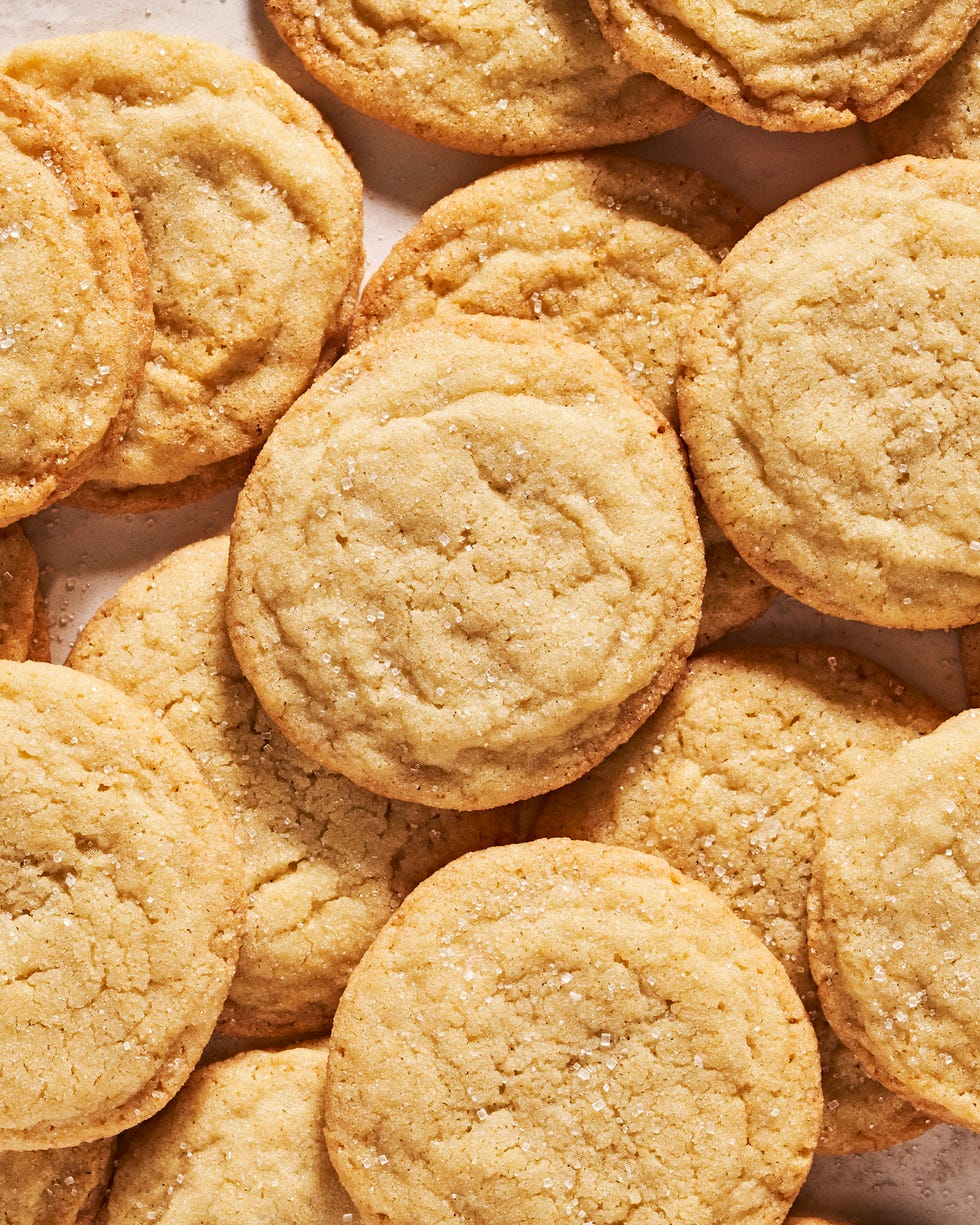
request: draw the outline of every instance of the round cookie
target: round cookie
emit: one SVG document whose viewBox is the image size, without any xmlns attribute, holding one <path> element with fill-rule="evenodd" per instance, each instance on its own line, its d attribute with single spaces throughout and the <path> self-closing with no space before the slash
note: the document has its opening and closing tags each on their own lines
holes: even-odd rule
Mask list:
<svg viewBox="0 0 980 1225">
<path fill-rule="evenodd" d="M 130 202 L 105 159 L 64 116 L 36 93 L 0 75 L 0 274 L 5 294 L 0 325 L 0 400 L 4 408 L 0 429 L 0 527 L 6 526 L 68 495 L 102 456 L 114 448 L 130 417 L 150 338 L 149 277 Z"/>
<path fill-rule="evenodd" d="M 422 322 L 432 317 L 458 319 L 481 313 L 528 320 L 596 347 L 676 427 L 674 384 L 679 362 L 680 336 L 697 310 L 706 276 L 757 218 L 725 189 L 694 170 L 611 153 L 555 157 L 511 166 L 459 189 L 435 204 L 393 249 L 365 287 L 351 328 L 351 346 L 383 329 Z M 776 593 L 743 560 L 699 505 L 709 560 L 698 649 L 761 616 Z"/>
<path fill-rule="evenodd" d="M 91 509 L 122 512 L 168 506 L 206 495 L 244 478 L 255 452 L 278 417 L 343 346 L 362 270 L 360 178 L 316 110 L 267 69 L 214 45 L 145 33 L 112 32 L 54 39 L 18 48 L 2 61 L 2 70 L 36 87 L 68 111 L 101 146 L 132 196 L 152 271 L 156 331 L 132 425 L 115 453 L 97 466 L 75 501 Z"/>
<path fill-rule="evenodd" d="M 183 1083 L 211 1034 L 234 971 L 242 919 L 241 866 L 230 829 L 189 756 L 151 713 L 102 682 L 50 664 L 0 662 L 0 775 L 6 780 L 0 805 L 0 1037 L 0 1150 L 63 1147 L 113 1135 L 161 1108 Z"/>
<path fill-rule="evenodd" d="M 585 0 L 491 0 L 477 7 L 455 0 L 429 0 L 425 5 L 366 8 L 340 0 L 266 0 L 266 10 L 274 25 L 311 74 L 356 109 L 417 136 L 472 152 L 511 156 L 582 149 L 640 139 L 686 123 L 698 113 L 701 105 L 623 62 L 606 43 Z"/>
<path fill-rule="evenodd" d="M 655 857 L 620 848 L 557 839 L 476 852 L 444 868 L 413 892 L 355 969 L 334 1021 L 327 1095 L 327 1142 L 335 1167 L 367 1225 L 468 1220 L 472 1225 L 641 1220 L 686 1225 L 705 1220 L 781 1223 L 809 1167 L 820 1116 L 818 1064 L 812 1030 L 781 966 L 720 900 Z"/>
<path fill-rule="evenodd" d="M 114 1140 L 106 1139 L 71 1148 L 17 1152 L 0 1152 L 0 1225 L 93 1225 L 111 1174 L 115 1144 Z"/>
<path fill-rule="evenodd" d="M 213 1221 L 219 1205 L 221 1225 L 253 1225 L 257 1222 L 281 1222 L 290 1225 L 352 1225 L 359 1220 L 330 1163 L 323 1137 L 323 1109 L 328 1053 L 326 1044 L 276 1051 L 251 1051 L 195 1071 L 172 1104 L 130 1136 L 122 1152 L 99 1225 L 144 1225 L 149 1220 L 193 1222 Z"/>
<path fill-rule="evenodd" d="M 244 861 L 248 911 L 239 962 L 218 1027 L 225 1034 L 276 1039 L 327 1030 L 350 971 L 401 900 L 423 878 L 459 854 L 518 836 L 515 810 L 460 814 L 385 800 L 318 766 L 287 741 L 264 713 L 233 655 L 223 620 L 229 541 L 222 537 L 188 546 L 126 583 L 86 626 L 69 656 L 68 664 L 106 680 L 160 713 L 169 730 L 188 748 L 233 824 Z"/>
<path fill-rule="evenodd" d="M 626 382 L 594 351 L 525 323 L 484 318 L 387 333 L 348 355 L 280 421 L 240 496 L 232 529 L 227 614 L 233 649 L 267 712 L 291 740 L 317 761 L 386 796 L 462 809 L 482 808 L 523 799 L 573 779 L 622 741 L 648 715 L 679 673 L 696 637 L 705 564 L 679 440 L 662 417 L 644 411 Z"/>
<path fill-rule="evenodd" d="M 839 0 L 818 0 L 806 5 L 751 5 L 738 0 L 720 0 L 707 6 L 699 0 L 590 0 L 605 36 L 627 60 L 713 108 L 741 122 L 775 130 L 810 131 L 831 129 L 883 116 L 911 96 L 955 51 L 980 16 L 977 0 L 920 0 L 900 5 L 881 0 L 855 5 Z"/>
<path fill-rule="evenodd" d="M 719 894 L 779 958 L 806 1006 L 819 1040 L 826 1107 L 818 1151 L 844 1153 L 878 1149 L 921 1133 L 928 1121 L 867 1077 L 821 1016 L 806 953 L 806 895 L 812 860 L 817 851 L 819 812 L 851 779 L 910 739 L 935 729 L 947 715 L 933 703 L 866 660 L 836 648 L 803 644 L 707 653 L 695 659 L 655 713 L 628 742 L 577 783 L 544 798 L 536 826 L 539 835 L 586 838 L 654 853 Z"/>
<path fill-rule="evenodd" d="M 861 775 L 820 815 L 824 844 L 815 861 L 808 903 L 810 959 L 825 1015 L 872 1075 L 936 1119 L 980 1130 L 980 1026 L 976 1005 L 980 965 L 977 930 L 980 842 L 976 814 L 980 798 L 980 711 L 968 710 Z"/>
<path fill-rule="evenodd" d="M 30 656 L 34 631 L 39 585 L 39 571 L 37 559 L 30 542 L 20 527 L 15 524 L 0 530 L 0 658 L 22 662 Z"/>
<path fill-rule="evenodd" d="M 980 26 L 976 26 L 952 58 L 905 104 L 886 118 L 872 125 L 868 131 L 871 141 L 887 156 L 910 153 L 937 158 L 954 156 L 980 160 Z"/>
<path fill-rule="evenodd" d="M 980 269 L 980 166 L 964 161 L 905 158 L 862 167 L 816 188 L 764 218 L 734 249 L 714 274 L 698 321 L 685 338 L 678 396 L 682 427 L 698 486 L 710 511 L 745 559 L 776 586 L 822 612 L 884 626 L 947 628 L 977 620 L 980 613 L 980 474 L 973 453 L 973 411 L 980 393 L 980 319 L 974 305 Z"/>
</svg>

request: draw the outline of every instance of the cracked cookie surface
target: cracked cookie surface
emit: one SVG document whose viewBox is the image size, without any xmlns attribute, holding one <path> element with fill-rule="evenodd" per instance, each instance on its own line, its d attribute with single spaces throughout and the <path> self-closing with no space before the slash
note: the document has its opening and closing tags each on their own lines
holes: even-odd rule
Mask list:
<svg viewBox="0 0 980 1225">
<path fill-rule="evenodd" d="M 132 197 L 151 268 L 156 329 L 130 429 L 113 455 L 97 466 L 76 499 L 94 510 L 139 510 L 187 501 L 240 479 L 277 418 L 338 353 L 344 341 L 361 273 L 361 181 L 319 113 L 268 69 L 214 45 L 149 34 L 116 32 L 54 39 L 16 49 L 1 63 L 4 71 L 34 86 L 67 111 L 101 147 Z"/>
<path fill-rule="evenodd" d="M 263 712 L 232 651 L 223 617 L 229 541 L 218 538 L 188 546 L 124 585 L 84 628 L 69 657 L 69 665 L 102 678 L 146 704 L 190 751 L 233 824 L 244 861 L 248 908 L 240 958 L 218 1028 L 226 1034 L 281 1038 L 326 1030 L 350 971 L 400 901 L 424 877 L 461 853 L 517 837 L 515 810 L 468 813 L 448 812 L 381 798 L 320 767 L 294 747 Z"/>
<path fill-rule="evenodd" d="M 808 902 L 810 961 L 825 1014 L 872 1075 L 935 1118 L 980 1131 L 980 1027 L 976 1006 L 980 973 L 978 914 L 980 910 L 980 833 L 976 819 L 980 790 L 980 711 L 969 710 L 901 749 L 854 781 L 821 815 L 823 845 L 815 861 Z"/>
<path fill-rule="evenodd" d="M 209 1038 L 230 982 L 238 950 L 243 906 L 240 862 L 229 826 L 188 755 L 153 715 L 105 683 L 53 665 L 0 662 L 0 772 L 6 781 L 2 802 L 0 964 L 0 1148 L 18 1150 L 66 1146 L 113 1135 L 159 1109 L 184 1081 Z"/>
<path fill-rule="evenodd" d="M 585 0 L 490 0 L 474 5 L 465 0 L 428 0 L 422 5 L 393 0 L 352 3 L 348 0 L 265 0 L 269 17 L 310 73 L 355 108 L 412 134 L 472 152 L 509 156 L 587 148 L 644 138 L 684 124 L 698 113 L 701 105 L 623 62 L 606 43 Z"/>
<path fill-rule="evenodd" d="M 854 777 L 904 743 L 937 727 L 947 713 L 870 662 L 841 649 L 808 645 L 710 652 L 692 661 L 670 694 L 633 738 L 577 783 L 544 798 L 536 829 L 541 836 L 562 835 L 627 846 L 661 856 L 723 897 L 778 957 L 807 1008 L 819 1040 L 826 1106 L 819 1151 L 845 1153 L 881 1148 L 921 1133 L 928 1120 L 866 1076 L 848 1048 L 839 1042 L 821 1014 L 806 953 L 806 896 L 812 861 L 819 844 L 819 811 Z"/>
<path fill-rule="evenodd" d="M 524 799 L 574 778 L 625 738 L 669 688 L 694 644 L 705 564 L 680 443 L 664 418 L 644 411 L 621 376 L 590 348 L 546 335 L 530 323 L 483 319 L 388 333 L 350 353 L 278 424 L 239 500 L 232 532 L 227 613 L 232 645 L 264 708 L 294 742 L 316 760 L 383 795 L 466 810 Z"/>
<path fill-rule="evenodd" d="M 978 620 L 980 598 L 980 478 L 973 447 L 973 420 L 980 389 L 980 321 L 974 304 L 980 270 L 980 166 L 963 160 L 900 158 L 852 171 L 809 192 L 766 217 L 735 247 L 713 276 L 699 320 L 684 339 L 678 395 L 682 428 L 700 492 L 713 515 L 747 561 L 778 587 L 822 612 L 879 625 L 912 628 L 949 628 Z"/>
<path fill-rule="evenodd" d="M 980 26 L 976 26 L 952 58 L 904 106 L 869 128 L 871 142 L 888 156 L 910 153 L 930 157 L 964 157 L 980 161 Z"/>
<path fill-rule="evenodd" d="M 291 1225 L 355 1225 L 355 1212 L 328 1159 L 323 1136 L 323 1108 L 328 1052 L 325 1042 L 276 1052 L 251 1051 L 197 1070 L 171 1105 L 135 1133 L 123 1151 L 100 1222 L 104 1225 L 144 1225 L 148 1220 L 167 1225 L 213 1221 L 218 1203 L 222 1225 L 253 1225 L 257 1222 L 287 1222 Z"/>
<path fill-rule="evenodd" d="M 0 273 L 4 294 L 0 331 L 0 526 L 8 525 L 68 495 L 107 451 L 115 446 L 130 416 L 150 339 L 149 274 L 129 200 L 105 159 L 64 116 L 36 92 L 0 76 Z"/>
<path fill-rule="evenodd" d="M 707 5 L 698 0 L 590 0 L 605 35 L 625 58 L 713 108 L 740 121 L 768 128 L 801 131 L 830 129 L 883 116 L 913 94 L 958 47 L 980 16 L 978 0 L 920 0 L 900 5 L 881 0 L 855 5 L 838 0 L 818 0 L 805 6 L 725 0 Z"/>
<path fill-rule="evenodd" d="M 444 868 L 412 893 L 355 970 L 336 1016 L 328 1075 L 327 1140 L 332 1159 L 365 1221 L 546 1225 L 578 1217 L 610 1225 L 635 1221 L 690 1225 L 707 1220 L 758 1224 L 781 1222 L 809 1167 L 820 1116 L 819 1069 L 813 1032 L 781 966 L 718 898 L 653 856 L 622 848 L 557 839 L 473 853 Z"/>
</svg>

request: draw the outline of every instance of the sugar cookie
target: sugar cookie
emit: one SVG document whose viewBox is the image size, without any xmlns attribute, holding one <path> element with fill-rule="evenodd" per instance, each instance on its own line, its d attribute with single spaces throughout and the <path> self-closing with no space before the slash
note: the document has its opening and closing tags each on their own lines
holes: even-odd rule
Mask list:
<svg viewBox="0 0 980 1225">
<path fill-rule="evenodd" d="M 281 420 L 240 496 L 232 530 L 227 613 L 232 645 L 263 706 L 288 737 L 310 756 L 381 795 L 463 809 L 484 808 L 525 798 L 578 776 L 630 734 L 672 684 L 695 641 L 704 571 L 703 553 L 680 444 L 664 418 L 644 411 L 621 376 L 594 351 L 527 323 L 484 318 L 387 333 L 350 353 Z"/>
<path fill-rule="evenodd" d="M 343 0 L 265 0 L 270 19 L 310 73 L 355 108 L 415 135 L 473 152 L 510 156 L 594 147 L 644 138 L 684 124 L 698 113 L 701 105 L 623 62 L 606 43 L 585 0 L 491 0 L 477 7 L 454 0 L 434 0 L 412 7 L 354 5 Z"/>
<path fill-rule="evenodd" d="M 804 6 L 759 6 L 739 0 L 717 0 L 708 6 L 698 0 L 590 0 L 605 35 L 626 59 L 709 106 L 740 121 L 776 130 L 806 131 L 832 129 L 883 116 L 913 94 L 955 51 L 980 16 L 977 0 L 936 0 L 900 5 L 881 0 L 855 5 L 839 0 L 813 0 Z"/>
<path fill-rule="evenodd" d="M 810 959 L 824 1012 L 837 1031 L 876 1078 L 936 1118 L 980 1131 L 980 1024 L 976 1007 L 980 965 L 978 928 L 980 836 L 976 815 L 980 801 L 980 711 L 968 710 L 858 777 L 821 815 L 824 844 L 815 861 L 808 903 Z"/>
<path fill-rule="evenodd" d="M 413 892 L 356 968 L 336 1014 L 328 1073 L 327 1142 L 335 1167 L 367 1225 L 468 1220 L 475 1225 L 550 1225 L 576 1218 L 617 1223 L 638 1220 L 686 1225 L 707 1220 L 781 1224 L 809 1166 L 820 1115 L 819 1070 L 813 1033 L 797 996 L 777 961 L 720 900 L 655 857 L 622 848 L 557 839 L 475 852 L 442 869 Z"/>
<path fill-rule="evenodd" d="M 74 1145 L 118 1133 L 160 1108 L 184 1081 L 209 1038 L 231 981 L 240 937 L 243 906 L 241 866 L 229 827 L 187 753 L 152 714 L 103 682 L 51 664 L 5 662 L 0 664 L 0 775 L 6 780 L 0 804 L 0 1049 L 0 1149 L 21 1150 Z"/>
<path fill-rule="evenodd" d="M 114 448 L 130 417 L 150 338 L 149 274 L 129 200 L 107 162 L 68 119 L 34 91 L 0 75 L 0 279 L 4 293 L 0 327 L 0 399 L 4 407 L 0 428 L 0 528 L 33 513 L 72 492 L 102 455 Z"/>
<path fill-rule="evenodd" d="M 812 190 L 766 217 L 732 251 L 715 273 L 697 323 L 686 336 L 678 395 L 682 426 L 696 480 L 709 509 L 745 559 L 775 585 L 822 612 L 884 626 L 945 629 L 980 619 L 980 472 L 973 451 L 973 422 L 980 391 L 980 315 L 976 310 L 976 287 L 980 272 L 980 166 L 963 160 L 902 158 L 851 171 Z"/>
<path fill-rule="evenodd" d="M 214 1221 L 218 1204 L 224 1225 L 251 1225 L 256 1222 L 279 1222 L 290 1225 L 359 1225 L 354 1208 L 332 1169 L 323 1139 L 323 1104 L 328 1054 L 326 1043 L 275 1052 L 253 1051 L 196 1070 L 175 1100 L 161 1113 L 130 1136 L 121 1157 L 99 1225 L 144 1225 L 149 1220 L 195 1222 Z"/>
<path fill-rule="evenodd" d="M 345 338 L 362 268 L 360 178 L 316 110 L 267 69 L 215 45 L 146 33 L 110 32 L 53 39 L 18 48 L 2 62 L 3 70 L 41 90 L 61 106 L 100 144 L 133 198 L 153 277 L 156 330 L 131 429 L 111 457 L 97 466 L 75 500 L 98 511 L 142 510 L 198 498 L 243 478 L 254 454 L 276 420 L 322 367 L 334 360 Z"/>
<path fill-rule="evenodd" d="M 980 25 L 972 32 L 954 56 L 902 107 L 869 128 L 869 135 L 873 143 L 889 157 L 908 152 L 929 157 L 954 156 L 980 160 Z"/>
</svg>

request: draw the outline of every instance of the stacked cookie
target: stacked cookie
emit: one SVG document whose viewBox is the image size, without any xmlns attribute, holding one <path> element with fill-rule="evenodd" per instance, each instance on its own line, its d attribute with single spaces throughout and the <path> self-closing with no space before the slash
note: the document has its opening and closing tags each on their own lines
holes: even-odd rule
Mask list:
<svg viewBox="0 0 980 1225">
<path fill-rule="evenodd" d="M 349 159 L 317 111 L 268 70 L 215 46 L 158 36 L 108 33 L 49 41 L 19 49 L 2 63 L 3 71 L 67 111 L 107 159 L 132 200 L 126 254 L 138 249 L 144 310 L 152 296 L 152 335 L 140 334 L 141 346 L 127 367 L 127 413 L 117 423 L 111 451 L 92 455 L 72 487 L 85 478 L 73 501 L 101 511 L 157 509 L 200 498 L 242 479 L 275 421 L 320 370 L 332 363 L 344 341 L 361 272 L 361 182 Z M 98 361 L 99 382 L 125 366 L 106 352 Z M 99 337 L 120 329 L 104 322 Z"/>
<path fill-rule="evenodd" d="M 22 662 L 37 647 L 37 562 L 9 528 L 10 586 L 0 698 L 5 777 L 0 1178 L 3 1225 L 74 1225 L 227 1219 L 317 1222 L 735 1221 L 779 1225 L 797 1196 L 814 1152 L 856 1152 L 900 1142 L 940 1119 L 976 1129 L 976 730 L 860 658 L 816 646 L 691 654 L 761 612 L 776 586 L 819 609 L 885 626 L 952 627 L 979 613 L 971 407 L 977 396 L 977 173 L 966 163 L 903 157 L 831 182 L 762 221 L 696 172 L 598 153 L 546 157 L 498 172 L 434 206 L 368 285 L 341 359 L 361 262 L 357 176 L 315 113 L 263 69 L 185 40 L 108 35 L 21 48 L 4 66 L 69 111 L 97 139 L 134 201 L 105 170 L 133 300 L 143 235 L 156 319 L 149 362 L 131 360 L 120 411 L 55 493 L 104 511 L 171 506 L 246 475 L 231 534 L 177 552 L 124 586 L 80 635 L 65 670 Z M 422 36 L 393 13 L 281 4 L 273 17 L 311 63 L 370 112 L 461 147 L 549 152 L 658 130 L 693 107 L 606 50 L 588 13 L 521 9 L 511 55 L 488 56 L 487 12 L 469 24 L 434 12 Z M 874 80 L 862 78 L 861 31 L 794 20 L 746 59 L 744 16 L 599 11 L 625 50 L 650 22 L 655 70 L 754 123 L 807 128 L 883 112 L 932 72 L 978 14 L 948 3 L 927 19 L 878 20 Z M 211 1036 L 287 1045 L 193 1069 Z M 515 74 L 531 28 L 546 92 Z M 817 48 L 806 80 L 780 49 L 803 38 Z M 433 79 L 456 38 L 472 61 Z M 101 305 L 72 296 L 82 332 Z M 679 423 L 706 506 L 694 498 Z M 37 122 L 23 102 L 16 132 Z"/>
<path fill-rule="evenodd" d="M 406 13 L 393 4 L 364 9 L 343 0 L 265 0 L 270 19 L 310 72 L 353 106 L 405 130 L 454 147 L 507 155 L 582 148 L 654 134 L 691 119 L 700 103 L 740 121 L 774 130 L 819 131 L 882 118 L 912 96 L 956 51 L 980 16 L 977 0 L 955 0 L 910 6 L 898 12 L 884 0 L 854 8 L 838 0 L 820 0 L 800 10 L 757 11 L 730 1 L 707 6 L 688 0 L 588 0 L 591 10 L 580 0 L 500 0 L 478 8 L 429 0 Z"/>
</svg>

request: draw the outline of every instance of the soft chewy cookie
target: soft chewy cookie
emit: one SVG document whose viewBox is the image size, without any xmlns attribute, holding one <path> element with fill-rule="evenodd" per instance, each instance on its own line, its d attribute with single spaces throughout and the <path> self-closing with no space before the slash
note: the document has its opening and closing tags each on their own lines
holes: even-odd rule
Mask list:
<svg viewBox="0 0 980 1225">
<path fill-rule="evenodd" d="M 272 1052 L 254 1051 L 197 1070 L 170 1106 L 127 1138 L 99 1225 L 140 1225 L 157 1220 L 163 1225 L 219 1220 L 225 1225 L 254 1225 L 272 1221 L 290 1225 L 354 1225 L 356 1212 L 332 1169 L 323 1138 L 323 1105 L 328 1055 L 326 1044 Z"/>
<path fill-rule="evenodd" d="M 724 189 L 696 171 L 625 156 L 592 154 L 555 157 L 508 167 L 460 189 L 435 204 L 394 248 L 365 287 L 351 330 L 351 345 L 383 328 L 441 318 L 463 318 L 482 313 L 530 320 L 596 347 L 671 423 L 677 425 L 674 385 L 679 359 L 680 336 L 696 312 L 705 281 L 715 264 L 754 222 L 754 214 Z M 702 522 L 709 563 L 698 647 L 761 616 L 775 593 L 740 557 L 706 513 Z"/>
<path fill-rule="evenodd" d="M 895 112 L 871 127 L 869 133 L 873 143 L 889 156 L 908 152 L 929 157 L 958 156 L 980 161 L 980 25 L 972 32 L 951 60 L 911 99 Z"/>
<path fill-rule="evenodd" d="M 67 1146 L 113 1135 L 159 1109 L 185 1080 L 211 1034 L 233 973 L 241 929 L 241 866 L 229 827 L 189 756 L 153 715 L 105 683 L 53 665 L 0 662 L 0 775 L 5 781 L 0 807 L 0 1045 L 0 1149 L 18 1150 Z"/>
<path fill-rule="evenodd" d="M 698 113 L 700 105 L 622 61 L 606 43 L 585 0 L 491 0 L 479 6 L 439 0 L 409 6 L 389 2 L 368 6 L 336 0 L 265 0 L 270 19 L 310 73 L 355 108 L 413 134 L 457 148 L 505 156 L 579 149 L 639 139 L 682 125 Z"/>
<path fill-rule="evenodd" d="M 686 338 L 678 394 L 682 426 L 696 478 L 709 509 L 745 559 L 777 586 L 820 611 L 879 625 L 918 628 L 950 627 L 980 620 L 980 473 L 973 450 L 973 423 L 980 390 L 980 316 L 976 310 L 976 286 L 980 271 L 980 166 L 966 161 L 902 158 L 854 170 L 803 195 L 762 220 L 718 267 L 698 319 Z"/>
<path fill-rule="evenodd" d="M 149 278 L 129 199 L 105 159 L 65 117 L 36 92 L 0 76 L 0 278 L 4 297 L 0 328 L 0 526 L 8 525 L 69 494 L 84 478 L 93 464 L 116 444 L 129 419 L 150 338 Z"/>
<path fill-rule="evenodd" d="M 934 729 L 946 716 L 934 703 L 866 660 L 842 650 L 808 644 L 707 653 L 694 661 L 655 713 L 629 741 L 576 784 L 545 797 L 537 827 L 539 833 L 592 839 L 658 854 L 723 897 L 779 958 L 808 1010 L 820 1043 L 826 1109 L 819 1149 L 830 1152 L 854 1152 L 883 1147 L 920 1133 L 927 1121 L 868 1077 L 822 1018 L 809 970 L 806 949 L 806 896 L 812 861 L 817 849 L 819 811 L 851 779 L 907 741 Z"/>
<path fill-rule="evenodd" d="M 239 964 L 218 1027 L 228 1034 L 275 1038 L 327 1030 L 350 970 L 406 893 L 428 874 L 463 852 L 517 837 L 515 811 L 450 813 L 383 799 L 320 767 L 291 745 L 262 711 L 232 652 L 223 619 L 229 541 L 221 538 L 190 545 L 128 582 L 88 623 L 69 656 L 69 665 L 107 680 L 160 713 L 169 730 L 189 749 L 234 825 L 244 860 L 248 910 Z"/>
<path fill-rule="evenodd" d="M 824 844 L 815 862 L 808 904 L 810 959 L 825 1015 L 874 1077 L 935 1118 L 980 1131 L 980 1020 L 977 1009 L 977 983 L 980 978 L 977 919 L 980 908 L 980 829 L 976 818 L 980 797 L 980 711 L 969 710 L 901 750 L 854 781 L 821 816 Z"/>
<path fill-rule="evenodd" d="M 810 131 L 836 128 L 885 115 L 915 92 L 958 47 L 980 15 L 978 0 L 922 0 L 900 5 L 881 0 L 856 5 L 840 0 L 817 0 L 806 5 L 758 5 L 739 0 L 723 0 L 707 5 L 697 0 L 589 0 L 609 41 L 632 63 L 738 121 L 778 130 Z"/>
<path fill-rule="evenodd" d="M 812 1030 L 781 966 L 720 900 L 655 857 L 621 848 L 556 839 L 473 853 L 442 869 L 411 894 L 353 973 L 335 1019 L 328 1076 L 327 1141 L 335 1167 L 368 1225 L 467 1221 L 477 1225 L 549 1225 L 571 1219 L 692 1225 L 703 1221 L 781 1222 L 809 1167 L 820 1116 L 818 1064 Z"/>
<path fill-rule="evenodd" d="M 0 1225 L 90 1225 L 94 1222 L 111 1174 L 115 1141 L 107 1139 L 70 1148 L 39 1151 L 0 1152 Z"/>
<path fill-rule="evenodd" d="M 523 322 L 485 319 L 389 332 L 349 354 L 280 421 L 239 499 L 232 531 L 227 613 L 233 647 L 264 708 L 290 739 L 317 761 L 386 796 L 464 809 L 483 808 L 535 795 L 576 777 L 628 736 L 671 686 L 694 644 L 704 572 L 703 552 L 679 442 L 664 418 L 645 412 L 622 377 L 594 351 Z"/>
<path fill-rule="evenodd" d="M 322 363 L 330 364 L 344 341 L 361 272 L 361 186 L 358 174 L 316 110 L 267 69 L 214 45 L 142 33 L 115 32 L 50 40 L 17 49 L 1 63 L 4 71 L 35 86 L 68 111 L 101 146 L 132 196 L 152 271 L 155 336 L 132 426 L 113 456 L 97 466 L 76 500 L 95 510 L 131 510 L 165 506 L 202 496 L 242 478 L 274 421 L 305 388 Z"/>
</svg>

